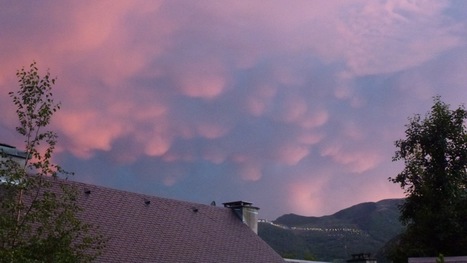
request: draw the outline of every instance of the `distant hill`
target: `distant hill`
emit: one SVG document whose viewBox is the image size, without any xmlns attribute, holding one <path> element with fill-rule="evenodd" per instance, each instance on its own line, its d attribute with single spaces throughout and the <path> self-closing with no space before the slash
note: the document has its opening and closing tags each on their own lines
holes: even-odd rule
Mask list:
<svg viewBox="0 0 467 263">
<path fill-rule="evenodd" d="M 353 253 L 370 253 L 374 255 L 390 240 L 403 231 L 403 227 L 399 221 L 399 212 L 398 207 L 404 199 L 388 199 L 377 202 L 362 203 L 340 211 L 332 215 L 317 217 L 309 217 L 292 214 L 284 215 L 271 222 L 259 222 L 259 235 L 275 250 L 284 257 L 303 259 L 311 259 L 321 261 L 344 261 L 350 258 Z"/>
</svg>

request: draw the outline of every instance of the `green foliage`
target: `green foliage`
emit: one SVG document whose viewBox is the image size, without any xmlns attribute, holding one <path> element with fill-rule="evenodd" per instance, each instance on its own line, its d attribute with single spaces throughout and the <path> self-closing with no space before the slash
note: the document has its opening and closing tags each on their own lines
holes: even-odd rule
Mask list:
<svg viewBox="0 0 467 263">
<path fill-rule="evenodd" d="M 0 161 L 0 262 L 91 262 L 98 255 L 100 250 L 105 244 L 104 238 L 96 232 L 95 228 L 91 225 L 81 222 L 78 216 L 81 209 L 77 203 L 77 190 L 65 181 L 70 174 L 51 161 L 57 139 L 56 133 L 44 129 L 50 122 L 53 115 L 61 106 L 53 101 L 52 89 L 55 79 L 50 77 L 48 72 L 42 79 L 38 73 L 38 69 L 34 61 L 27 72 L 24 68 L 16 72 L 19 82 L 19 91 L 9 93 L 17 109 L 16 113 L 19 120 L 18 133 L 24 137 L 26 158 L 22 161 L 15 160 L 3 152 Z"/>
<path fill-rule="evenodd" d="M 275 226 L 265 223 L 260 223 L 258 227 L 258 233 L 261 238 L 279 254 L 284 258 L 301 259 L 314 258 L 314 256 L 310 249 L 311 247 L 304 238 L 296 235 L 291 231 L 286 229 L 279 228 Z"/>
<path fill-rule="evenodd" d="M 437 263 L 445 263 L 444 255 L 442 254 L 440 254 L 436 260 Z"/>
<path fill-rule="evenodd" d="M 406 231 L 394 245 L 390 254 L 394 261 L 398 258 L 406 258 L 410 256 L 436 256 L 441 253 L 450 256 L 465 255 L 467 251 L 467 194 L 466 190 L 467 178 L 467 132 L 465 124 L 467 113 L 463 106 L 452 111 L 447 104 L 441 101 L 439 97 L 435 97 L 431 111 L 422 119 L 419 114 L 409 119 L 410 123 L 406 125 L 405 138 L 395 142 L 397 149 L 393 161 L 404 160 L 405 164 L 403 171 L 393 178 L 388 178 L 391 182 L 399 184 L 406 194 L 406 201 L 400 208 L 401 215 L 400 219 L 407 227 Z"/>
</svg>

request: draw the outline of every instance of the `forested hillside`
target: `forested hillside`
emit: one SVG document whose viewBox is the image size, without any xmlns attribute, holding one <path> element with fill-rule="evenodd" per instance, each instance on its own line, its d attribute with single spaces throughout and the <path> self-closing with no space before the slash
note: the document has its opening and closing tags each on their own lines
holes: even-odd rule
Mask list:
<svg viewBox="0 0 467 263">
<path fill-rule="evenodd" d="M 259 222 L 259 235 L 280 254 L 285 257 L 323 261 L 343 261 L 350 258 L 353 253 L 370 253 L 376 256 L 379 250 L 391 239 L 400 233 L 403 228 L 399 221 L 399 213 L 398 206 L 403 199 L 389 199 L 375 202 L 362 203 L 340 211 L 332 215 L 317 217 L 309 217 L 292 214 L 284 215 L 271 222 Z"/>
</svg>

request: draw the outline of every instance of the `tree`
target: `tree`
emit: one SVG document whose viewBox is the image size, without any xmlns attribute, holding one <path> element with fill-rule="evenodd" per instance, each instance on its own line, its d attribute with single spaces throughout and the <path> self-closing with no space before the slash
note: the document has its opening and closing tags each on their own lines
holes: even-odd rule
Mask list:
<svg viewBox="0 0 467 263">
<path fill-rule="evenodd" d="M 393 161 L 404 160 L 405 168 L 395 178 L 388 178 L 391 182 L 399 184 L 406 194 L 405 202 L 400 207 L 400 219 L 406 226 L 406 230 L 392 248 L 392 260 L 402 259 L 406 261 L 408 256 L 437 256 L 441 254 L 449 256 L 467 255 L 467 194 L 466 190 L 467 182 L 467 131 L 465 123 L 467 116 L 467 111 L 462 106 L 452 111 L 449 105 L 441 101 L 440 96 L 434 98 L 434 104 L 423 120 L 419 114 L 409 119 L 409 123 L 405 132 L 406 138 L 394 142 L 397 149 Z"/>
<path fill-rule="evenodd" d="M 24 137 L 25 147 L 24 160 L 19 162 L 13 159 L 4 152 L 0 161 L 0 262 L 90 262 L 98 255 L 100 250 L 105 244 L 104 238 L 96 232 L 93 226 L 80 221 L 78 215 L 81 210 L 77 203 L 77 190 L 66 180 L 72 173 L 67 172 L 51 161 L 57 140 L 56 132 L 44 130 L 49 124 L 54 113 L 60 109 L 60 104 L 53 101 L 52 87 L 55 82 L 55 78 L 51 78 L 48 71 L 43 78 L 39 74 L 35 61 L 27 72 L 24 68 L 16 72 L 19 82 L 19 91 L 9 93 L 14 103 L 19 121 L 19 125 L 16 129 L 19 134 Z"/>
</svg>

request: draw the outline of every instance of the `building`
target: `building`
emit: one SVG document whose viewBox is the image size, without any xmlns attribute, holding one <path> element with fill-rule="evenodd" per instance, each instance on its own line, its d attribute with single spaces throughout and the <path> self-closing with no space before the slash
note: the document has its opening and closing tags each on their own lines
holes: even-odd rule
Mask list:
<svg viewBox="0 0 467 263">
<path fill-rule="evenodd" d="M 257 217 L 259 209 L 248 202 L 240 201 L 225 203 L 223 207 L 212 205 L 207 205 L 169 199 L 108 188 L 100 186 L 58 179 L 53 181 L 52 190 L 59 194 L 60 190 L 59 184 L 71 184 L 78 190 L 77 203 L 83 209 L 79 215 L 82 221 L 97 227 L 99 232 L 108 240 L 105 248 L 95 262 L 136 262 L 140 263 L 149 262 L 174 263 L 178 262 L 191 263 L 211 263 L 217 262 L 228 263 L 253 262 L 284 263 L 283 259 L 257 235 Z M 14 158 L 23 159 L 27 158 L 13 147 L 2 144 L 2 151 Z"/>
<path fill-rule="evenodd" d="M 412 257 L 408 258 L 408 263 L 437 263 L 439 259 L 438 257 Z M 467 256 L 457 256 L 455 257 L 445 257 L 443 258 L 444 262 L 455 263 L 467 263 Z"/>
<path fill-rule="evenodd" d="M 378 261 L 374 258 L 370 256 L 372 255 L 369 253 L 360 253 L 356 254 L 352 254 L 352 259 L 348 260 L 347 259 L 347 263 L 375 263 Z"/>
<path fill-rule="evenodd" d="M 8 159 L 10 159 L 22 166 L 25 164 L 25 160 L 27 159 L 27 153 L 22 151 L 20 151 L 13 146 L 6 144 L 0 143 L 0 161 L 5 161 Z M 0 175 L 0 183 L 2 183 L 6 181 L 4 177 Z M 0 169 L 3 169 L 3 164 L 0 164 Z"/>
<path fill-rule="evenodd" d="M 0 143 L 0 161 L 3 160 L 5 160 L 6 157 L 13 159 L 12 160 L 22 164 L 24 164 L 25 159 L 26 161 L 27 156 L 26 152 L 20 151 L 13 146 L 11 146 L 7 144 Z"/>
<path fill-rule="evenodd" d="M 67 182 L 76 186 L 80 192 L 78 201 L 83 209 L 81 216 L 84 221 L 99 227 L 99 231 L 109 240 L 97 262 L 197 262 L 201 263 L 218 262 L 228 263 L 232 262 L 284 262 L 284 260 L 253 231 L 257 225 L 255 221 L 257 209 L 247 202 L 238 202 L 224 203 L 225 207 L 192 203 L 123 191 L 98 186 L 75 182 Z"/>
<path fill-rule="evenodd" d="M 305 260 L 295 259 L 291 259 L 285 258 L 285 260 L 284 258 L 285 262 L 298 263 L 328 263 L 330 262 L 314 261 Z"/>
</svg>

